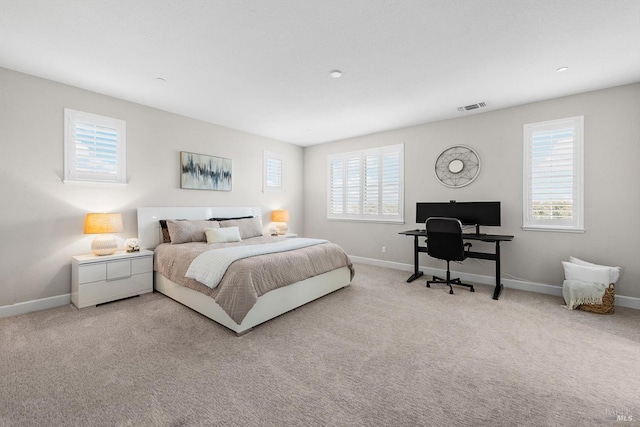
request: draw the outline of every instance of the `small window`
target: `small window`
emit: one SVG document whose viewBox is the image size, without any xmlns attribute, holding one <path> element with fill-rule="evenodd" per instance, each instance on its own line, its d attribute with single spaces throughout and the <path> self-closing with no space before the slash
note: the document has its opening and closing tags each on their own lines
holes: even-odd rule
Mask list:
<svg viewBox="0 0 640 427">
<path fill-rule="evenodd" d="M 263 180 L 263 193 L 274 192 L 284 192 L 283 172 L 284 170 L 284 158 L 282 155 L 272 152 L 264 151 Z"/>
<path fill-rule="evenodd" d="M 125 146 L 126 138 L 126 121 L 111 118 L 73 110 L 65 108 L 64 145 L 65 157 L 64 182 L 126 184 Z"/>
<path fill-rule="evenodd" d="M 584 232 L 583 185 L 583 116 L 524 125 L 524 204 L 523 229 L 528 230 Z"/>
<path fill-rule="evenodd" d="M 330 155 L 328 159 L 328 219 L 336 219 L 357 220 L 387 222 L 404 222 L 403 211 L 403 165 L 404 161 L 403 150 L 404 146 L 401 144 L 360 151 Z"/>
</svg>

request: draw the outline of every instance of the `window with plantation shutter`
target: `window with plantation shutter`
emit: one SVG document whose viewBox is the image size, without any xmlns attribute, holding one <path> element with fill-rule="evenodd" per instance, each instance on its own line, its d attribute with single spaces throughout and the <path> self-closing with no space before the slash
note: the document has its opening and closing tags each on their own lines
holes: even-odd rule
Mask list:
<svg viewBox="0 0 640 427">
<path fill-rule="evenodd" d="M 328 219 L 365 220 L 384 222 L 404 222 L 403 209 L 403 144 L 360 151 L 330 155 L 328 159 Z"/>
<path fill-rule="evenodd" d="M 523 229 L 532 230 L 584 232 L 583 209 L 583 116 L 524 125 L 524 204 Z"/>
<path fill-rule="evenodd" d="M 283 192 L 284 190 L 283 176 L 284 164 L 284 157 L 280 154 L 264 151 L 263 156 L 263 192 L 267 193 L 270 192 Z"/>
<path fill-rule="evenodd" d="M 113 184 L 126 184 L 126 179 L 126 145 L 126 123 L 120 120 L 69 109 L 65 109 L 64 144 L 65 157 L 64 182 L 106 183 Z"/>
</svg>

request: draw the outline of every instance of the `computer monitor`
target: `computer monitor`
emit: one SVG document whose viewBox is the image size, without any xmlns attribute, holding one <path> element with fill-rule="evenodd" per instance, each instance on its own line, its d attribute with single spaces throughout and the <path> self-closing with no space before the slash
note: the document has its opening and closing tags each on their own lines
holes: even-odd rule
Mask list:
<svg viewBox="0 0 640 427">
<path fill-rule="evenodd" d="M 449 202 L 418 202 L 416 205 L 416 222 L 423 224 L 430 217 L 446 217 L 457 218 L 465 225 L 475 225 L 477 234 L 480 226 L 501 226 L 501 202 L 497 201 L 493 202 L 461 202 L 451 201 Z"/>
</svg>

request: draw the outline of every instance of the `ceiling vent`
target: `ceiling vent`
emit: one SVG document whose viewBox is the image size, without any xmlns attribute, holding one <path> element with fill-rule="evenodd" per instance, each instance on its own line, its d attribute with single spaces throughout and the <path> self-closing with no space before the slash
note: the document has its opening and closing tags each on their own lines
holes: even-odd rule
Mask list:
<svg viewBox="0 0 640 427">
<path fill-rule="evenodd" d="M 466 112 L 482 108 L 486 107 L 486 103 L 484 102 L 480 102 L 480 103 L 468 105 L 467 106 L 459 107 L 458 110 L 460 112 Z"/>
</svg>

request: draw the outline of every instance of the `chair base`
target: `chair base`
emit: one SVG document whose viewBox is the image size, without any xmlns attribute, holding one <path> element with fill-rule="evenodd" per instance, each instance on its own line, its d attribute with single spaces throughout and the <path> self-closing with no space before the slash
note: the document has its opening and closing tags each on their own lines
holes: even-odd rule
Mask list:
<svg viewBox="0 0 640 427">
<path fill-rule="evenodd" d="M 446 280 L 435 276 L 434 275 L 432 280 L 426 282 L 426 287 L 430 288 L 432 284 L 444 284 L 448 285 L 450 289 L 449 294 L 454 294 L 452 286 L 454 284 L 458 286 L 462 286 L 470 288 L 470 292 L 475 292 L 474 286 L 469 284 L 462 283 L 459 278 Z"/>
</svg>

